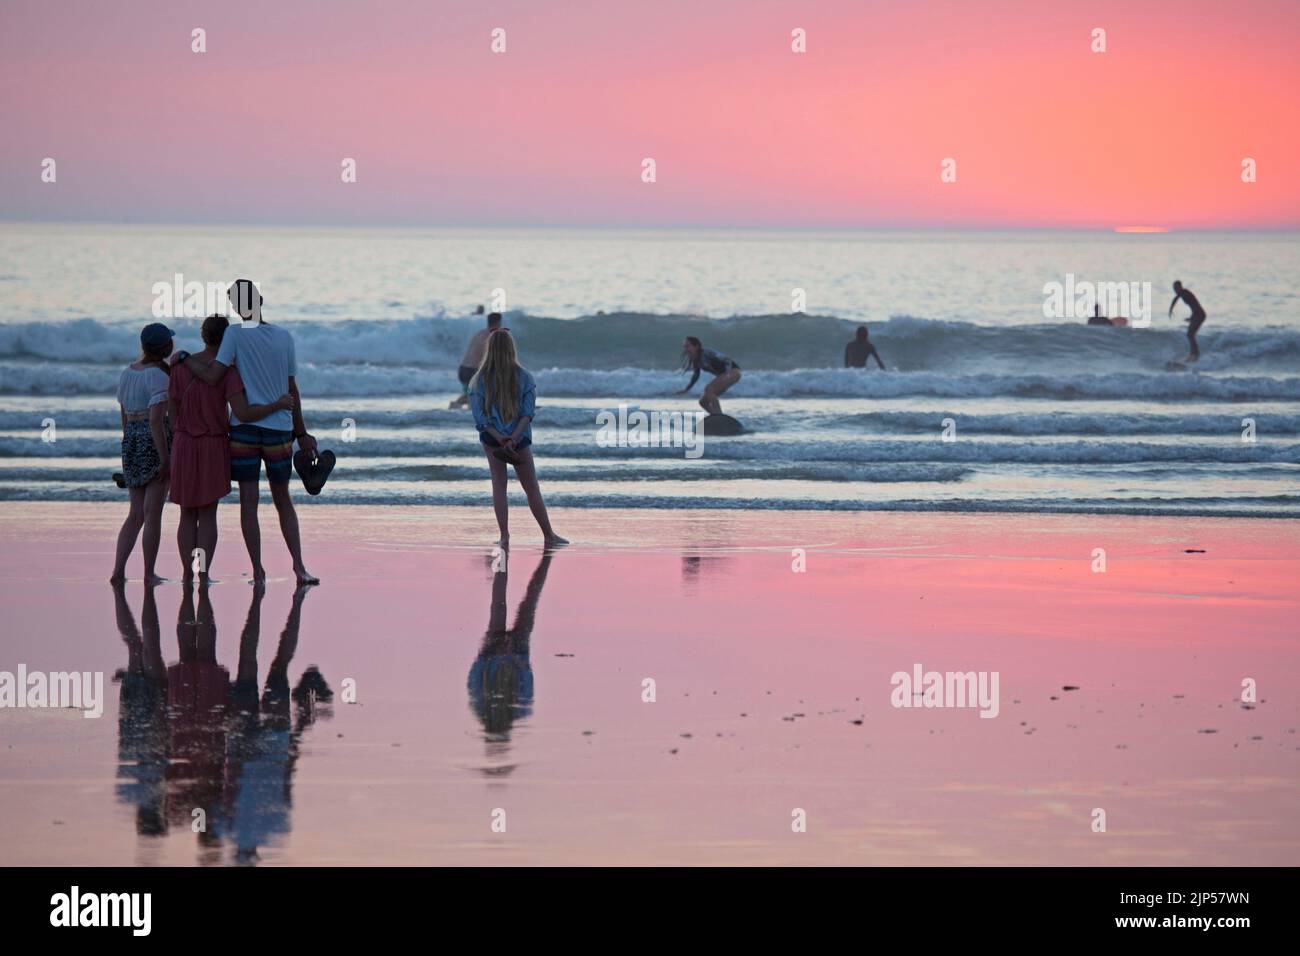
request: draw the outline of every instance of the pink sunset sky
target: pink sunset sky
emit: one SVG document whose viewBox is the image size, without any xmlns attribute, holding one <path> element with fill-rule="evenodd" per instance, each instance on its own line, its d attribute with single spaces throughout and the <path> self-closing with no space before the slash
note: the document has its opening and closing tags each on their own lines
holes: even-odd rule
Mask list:
<svg viewBox="0 0 1300 956">
<path fill-rule="evenodd" d="M 272 2 L 5 2 L 0 11 L 0 219 L 48 221 L 155 221 L 311 224 L 824 227 L 1294 228 L 1300 225 L 1300 8 L 1293 0 L 1149 2 L 765 2 L 761 0 L 658 0 L 654 3 L 280 0 Z M 956 159 L 957 183 L 940 182 L 941 161 Z M 357 160 L 357 183 L 340 181 L 343 158 Z M 191 52 L 191 30 L 206 30 L 207 53 Z M 1106 29 L 1107 53 L 1089 50 L 1095 27 Z M 1256 160 L 1258 182 L 1242 183 L 1242 160 Z M 794 28 L 806 30 L 807 53 L 791 52 Z M 506 30 L 506 53 L 491 52 L 492 30 Z M 45 157 L 57 162 L 57 182 L 40 181 Z M 640 180 L 645 157 L 656 160 L 656 183 Z"/>
</svg>

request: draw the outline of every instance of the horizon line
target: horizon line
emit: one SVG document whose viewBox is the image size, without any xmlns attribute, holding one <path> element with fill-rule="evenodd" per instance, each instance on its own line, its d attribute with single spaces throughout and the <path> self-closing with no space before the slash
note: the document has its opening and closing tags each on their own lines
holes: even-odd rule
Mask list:
<svg viewBox="0 0 1300 956">
<path fill-rule="evenodd" d="M 449 230 L 516 231 L 537 230 L 611 232 L 615 231 L 646 232 L 859 233 L 867 232 L 1032 233 L 1082 233 L 1124 236 L 1162 236 L 1214 233 L 1277 234 L 1300 232 L 1300 223 L 1268 226 L 1216 225 L 1177 226 L 1122 224 L 1101 225 L 979 224 L 776 225 L 772 224 L 684 224 L 475 223 L 343 222 L 201 220 L 101 219 L 13 219 L 0 215 L 0 226 L 56 226 L 77 227 L 136 226 L 179 227 L 391 230 Z"/>
</svg>

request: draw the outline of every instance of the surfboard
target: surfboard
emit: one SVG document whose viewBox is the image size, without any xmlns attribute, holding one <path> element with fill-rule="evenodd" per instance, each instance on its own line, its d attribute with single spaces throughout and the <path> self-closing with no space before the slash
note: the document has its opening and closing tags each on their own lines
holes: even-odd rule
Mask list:
<svg viewBox="0 0 1300 956">
<path fill-rule="evenodd" d="M 706 416 L 703 421 L 703 431 L 706 436 L 730 436 L 742 434 L 745 430 L 742 424 L 730 416 L 723 414 L 712 414 Z"/>
</svg>

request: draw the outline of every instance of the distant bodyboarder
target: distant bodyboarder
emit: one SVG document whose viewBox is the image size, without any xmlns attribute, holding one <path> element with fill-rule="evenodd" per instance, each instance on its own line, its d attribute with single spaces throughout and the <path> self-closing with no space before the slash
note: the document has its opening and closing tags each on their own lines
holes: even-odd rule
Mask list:
<svg viewBox="0 0 1300 956">
<path fill-rule="evenodd" d="M 854 339 L 846 345 L 844 355 L 844 367 L 867 368 L 868 358 L 874 358 L 881 370 L 886 369 L 875 347 L 869 340 L 869 334 L 867 326 L 863 325 L 857 328 Z"/>
<path fill-rule="evenodd" d="M 1102 314 L 1100 304 L 1094 305 L 1094 314 L 1088 319 L 1087 324 L 1090 326 L 1105 326 L 1124 327 L 1129 325 L 1128 318 L 1120 316 L 1108 318 Z"/>
<path fill-rule="evenodd" d="M 1200 356 L 1196 335 L 1198 330 L 1207 318 L 1207 314 L 1194 294 L 1183 286 L 1181 282 L 1176 280 L 1173 284 L 1174 296 L 1167 314 L 1171 317 L 1173 309 L 1181 299 L 1191 310 L 1191 314 L 1187 320 L 1189 324 L 1187 335 L 1190 345 L 1190 352 L 1185 362 L 1196 362 Z"/>
</svg>

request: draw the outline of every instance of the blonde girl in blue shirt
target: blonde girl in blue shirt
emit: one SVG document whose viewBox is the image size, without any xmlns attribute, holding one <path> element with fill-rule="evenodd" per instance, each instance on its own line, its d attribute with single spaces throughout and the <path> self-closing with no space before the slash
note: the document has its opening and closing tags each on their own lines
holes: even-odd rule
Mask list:
<svg viewBox="0 0 1300 956">
<path fill-rule="evenodd" d="M 489 335 L 483 358 L 469 386 L 470 406 L 490 468 L 494 508 L 500 532 L 499 546 L 509 546 L 507 482 L 507 464 L 512 465 L 548 548 L 569 543 L 553 531 L 537 479 L 531 448 L 532 438 L 531 423 L 535 413 L 536 389 L 532 375 L 519 364 L 515 343 L 508 328 L 500 327 Z"/>
</svg>

